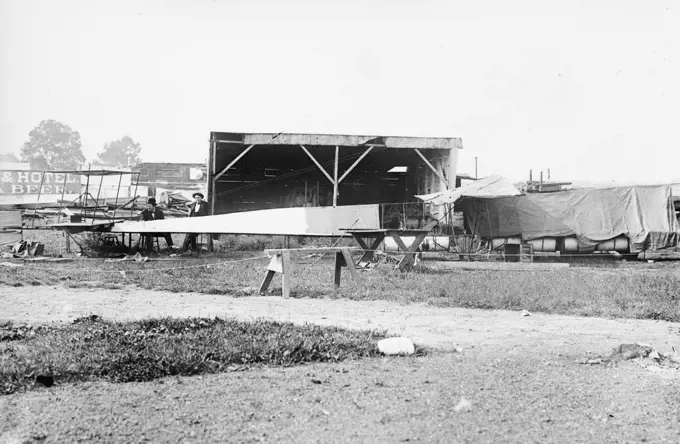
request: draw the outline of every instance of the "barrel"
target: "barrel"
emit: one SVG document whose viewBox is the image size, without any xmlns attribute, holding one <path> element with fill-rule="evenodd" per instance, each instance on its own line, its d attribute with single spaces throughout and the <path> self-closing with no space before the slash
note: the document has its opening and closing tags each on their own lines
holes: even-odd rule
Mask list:
<svg viewBox="0 0 680 444">
<path fill-rule="evenodd" d="M 572 254 L 579 253 L 592 253 L 595 248 L 593 247 L 582 247 L 578 245 L 577 237 L 564 237 L 562 244 L 562 253 Z"/>
<path fill-rule="evenodd" d="M 533 240 L 526 242 L 533 246 L 533 252 L 555 252 L 557 249 L 557 239 L 550 237 L 544 237 Z"/>
<path fill-rule="evenodd" d="M 610 239 L 604 242 L 600 243 L 596 246 L 596 251 L 615 251 L 621 253 L 629 253 L 629 241 L 627 237 L 623 235 L 614 238 Z"/>
<path fill-rule="evenodd" d="M 461 212 L 453 212 L 452 215 L 452 225 L 460 229 L 464 229 L 464 214 Z"/>
<path fill-rule="evenodd" d="M 497 249 L 502 247 L 506 245 L 521 245 L 521 237 L 504 237 L 502 238 L 492 238 L 491 245 L 492 249 Z"/>
</svg>

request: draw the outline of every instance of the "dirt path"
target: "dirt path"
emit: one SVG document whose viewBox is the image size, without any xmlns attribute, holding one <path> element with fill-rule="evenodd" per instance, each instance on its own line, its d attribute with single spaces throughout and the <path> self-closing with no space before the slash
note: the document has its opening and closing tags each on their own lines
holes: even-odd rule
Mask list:
<svg viewBox="0 0 680 444">
<path fill-rule="evenodd" d="M 143 290 L 132 286 L 122 290 L 71 289 L 60 287 L 0 287 L 0 319 L 22 322 L 68 322 L 78 317 L 96 314 L 108 319 L 131 320 L 154 316 L 190 317 L 197 316 L 216 316 L 248 319 L 263 317 L 299 323 L 311 323 L 365 329 L 387 329 L 389 333 L 404 335 L 424 345 L 449 349 L 458 345 L 464 348 L 496 346 L 530 348 L 552 348 L 556 353 L 577 352 L 605 352 L 621 342 L 647 342 L 663 352 L 674 346 L 680 350 L 680 324 L 661 321 L 609 319 L 537 314 L 526 317 L 515 311 L 441 308 L 420 304 L 401 305 L 383 301 L 354 301 L 339 299 L 283 299 L 277 296 L 236 298 L 192 293 L 174 293 Z"/>
<path fill-rule="evenodd" d="M 339 325 L 354 328 L 377 328 L 408 336 L 418 343 L 443 350 L 425 358 L 385 358 L 335 364 L 323 364 L 286 368 L 270 368 L 189 378 L 169 378 L 147 383 L 114 384 L 98 382 L 58 386 L 0 397 L 0 443 L 90 442 L 260 442 L 321 443 L 364 442 L 500 442 L 519 443 L 680 442 L 680 371 L 626 362 L 616 366 L 590 366 L 574 363 L 589 352 L 603 354 L 622 342 L 645 341 L 664 351 L 680 346 L 680 325 L 661 321 L 615 320 L 534 314 L 524 318 L 517 312 L 437 308 L 424 305 L 401 305 L 379 301 L 363 302 L 343 300 L 295 299 L 284 300 L 279 297 L 232 297 L 158 292 L 129 288 L 122 290 L 71 289 L 48 287 L 18 288 L 0 287 L 0 319 L 21 322 L 64 322 L 93 313 L 109 319 L 137 319 L 149 316 L 231 316 L 243 319 L 265 317 L 288 321 Z M 455 409 L 463 397 L 471 403 L 469 409 Z M 450 351 L 456 345 L 463 347 L 463 354 Z"/>
</svg>

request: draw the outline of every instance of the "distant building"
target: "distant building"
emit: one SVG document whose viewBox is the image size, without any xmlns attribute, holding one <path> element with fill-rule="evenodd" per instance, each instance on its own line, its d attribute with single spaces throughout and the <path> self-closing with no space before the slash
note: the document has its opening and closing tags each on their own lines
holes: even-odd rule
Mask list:
<svg viewBox="0 0 680 444">
<path fill-rule="evenodd" d="M 138 189 L 138 194 L 143 195 L 154 196 L 165 202 L 168 193 L 176 193 L 190 197 L 194 192 L 199 191 L 206 195 L 207 181 L 207 165 L 202 163 L 178 163 L 156 162 L 143 162 L 132 166 L 132 172 L 139 172 Z"/>
</svg>

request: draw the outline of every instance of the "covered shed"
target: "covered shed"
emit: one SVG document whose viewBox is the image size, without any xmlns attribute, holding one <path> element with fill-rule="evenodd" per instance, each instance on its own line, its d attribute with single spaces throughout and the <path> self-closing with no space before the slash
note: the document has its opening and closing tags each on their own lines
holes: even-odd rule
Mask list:
<svg viewBox="0 0 680 444">
<path fill-rule="evenodd" d="M 457 138 L 405 137 L 314 134 L 211 132 L 208 167 L 208 200 L 213 214 L 277 208 L 357 205 L 381 203 L 414 202 L 414 195 L 434 193 L 455 187 L 458 149 L 462 149 L 462 140 Z"/>
</svg>

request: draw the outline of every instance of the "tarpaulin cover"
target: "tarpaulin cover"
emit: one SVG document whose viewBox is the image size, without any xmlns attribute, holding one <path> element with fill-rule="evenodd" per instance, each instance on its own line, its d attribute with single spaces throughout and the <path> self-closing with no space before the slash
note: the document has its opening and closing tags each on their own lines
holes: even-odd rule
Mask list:
<svg viewBox="0 0 680 444">
<path fill-rule="evenodd" d="M 514 196 L 522 194 L 511 182 L 499 175 L 492 175 L 457 188 L 440 192 L 424 195 L 418 195 L 414 196 L 428 203 L 432 203 L 436 205 L 451 204 L 463 197 L 477 197 L 488 198 Z"/>
<path fill-rule="evenodd" d="M 593 247 L 599 243 L 621 235 L 627 236 L 630 241 L 632 254 L 645 249 L 662 249 L 676 246 L 680 232 L 673 208 L 671 186 L 636 186 L 599 189 L 583 189 L 552 193 L 523 195 L 514 197 L 489 199 L 479 198 L 463 198 L 455 205 L 464 211 L 467 226 L 475 233 L 486 238 L 521 236 L 524 241 L 547 237 L 576 236 L 579 246 L 583 248 Z"/>
</svg>

